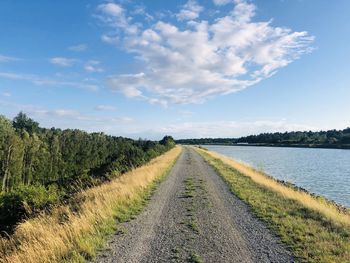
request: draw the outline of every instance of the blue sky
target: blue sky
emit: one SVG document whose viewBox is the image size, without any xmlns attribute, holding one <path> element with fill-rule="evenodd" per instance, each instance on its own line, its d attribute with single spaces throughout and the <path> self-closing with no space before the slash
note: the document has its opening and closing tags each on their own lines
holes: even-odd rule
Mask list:
<svg viewBox="0 0 350 263">
<path fill-rule="evenodd" d="M 159 139 L 166 134 L 179 138 L 206 137 L 234 137 L 263 132 L 299 130 L 341 129 L 350 126 L 350 72 L 349 68 L 350 50 L 350 1 L 296 0 L 246 1 L 242 0 L 138 1 L 134 0 L 106 1 L 53 1 L 39 0 L 33 1 L 1 0 L 0 8 L 0 113 L 12 119 L 21 109 L 45 127 L 75 128 L 137 138 Z"/>
</svg>

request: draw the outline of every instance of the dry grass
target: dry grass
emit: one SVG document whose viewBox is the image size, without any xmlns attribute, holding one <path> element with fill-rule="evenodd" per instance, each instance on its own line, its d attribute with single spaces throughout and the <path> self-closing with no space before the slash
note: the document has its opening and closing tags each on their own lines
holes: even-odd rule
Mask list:
<svg viewBox="0 0 350 263">
<path fill-rule="evenodd" d="M 215 158 L 219 159 L 224 163 L 232 167 L 244 175 L 248 176 L 255 182 L 261 185 L 279 193 L 285 198 L 297 201 L 306 207 L 320 213 L 328 219 L 338 224 L 350 227 L 350 214 L 342 212 L 333 204 L 324 200 L 317 199 L 308 193 L 301 191 L 297 191 L 290 187 L 284 185 L 277 181 L 276 181 L 262 173 L 240 162 L 231 159 L 214 152 L 208 151 L 204 151 L 200 149 L 196 149 L 197 151 L 201 151 L 206 153 Z"/>
<path fill-rule="evenodd" d="M 317 263 L 321 262 L 330 263 L 336 262 L 343 263 L 350 263 L 350 238 L 349 215 L 348 211 L 338 209 L 336 205 L 324 199 L 316 197 L 287 185 L 285 185 L 248 166 L 212 152 L 196 149 L 205 159 L 218 173 L 224 180 L 235 195 L 248 204 L 257 217 L 265 221 L 270 228 L 279 236 L 281 240 L 293 253 L 297 262 L 304 262 Z"/>
<path fill-rule="evenodd" d="M 181 151 L 181 149 L 178 145 L 176 148 L 153 160 L 148 164 L 132 171 L 113 181 L 87 190 L 81 193 L 78 197 L 81 201 L 77 211 L 66 206 L 55 209 L 50 215 L 44 214 L 34 219 L 25 222 L 18 226 L 15 232 L 10 239 L 0 239 L 0 262 L 13 263 L 59 262 L 63 261 L 68 262 L 80 262 L 87 258 L 91 258 L 95 253 L 96 247 L 101 246 L 103 242 L 106 233 L 111 233 L 115 227 L 115 218 L 123 217 L 128 209 L 137 209 L 136 203 L 140 204 L 145 192 L 156 179 L 167 173 L 170 168 Z"/>
</svg>

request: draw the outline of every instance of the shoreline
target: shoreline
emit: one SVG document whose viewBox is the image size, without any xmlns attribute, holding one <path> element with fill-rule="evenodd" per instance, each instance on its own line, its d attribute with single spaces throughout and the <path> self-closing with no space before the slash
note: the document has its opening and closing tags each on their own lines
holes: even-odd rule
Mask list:
<svg viewBox="0 0 350 263">
<path fill-rule="evenodd" d="M 331 205 L 337 207 L 340 212 L 350 213 L 350 207 L 347 206 L 337 202 L 323 195 L 312 192 L 296 184 L 289 182 L 288 181 L 276 178 L 264 172 L 258 170 L 252 166 L 244 162 L 235 159 L 229 156 L 224 155 L 201 146 L 194 146 L 206 151 L 213 152 L 214 152 L 226 158 L 230 159 L 234 161 L 242 164 L 250 169 L 262 174 L 267 177 L 287 187 L 291 188 L 296 191 L 300 191 L 308 194 L 317 199 L 320 199 L 325 201 Z M 219 145 L 215 144 L 215 145 L 220 146 L 232 146 L 230 145 Z M 237 146 L 241 146 L 239 145 L 234 145 Z"/>
<path fill-rule="evenodd" d="M 191 144 L 185 144 L 177 143 L 180 145 L 189 145 L 194 146 L 199 145 L 224 146 L 233 146 L 254 147 L 266 147 L 287 148 L 297 148 L 318 149 L 333 149 L 346 150 L 350 150 L 350 145 L 310 145 L 304 144 L 306 145 L 294 144 L 246 144 L 242 144 L 232 143 L 234 144 L 225 143 L 219 144 L 221 143 L 211 143 Z"/>
<path fill-rule="evenodd" d="M 288 247 L 292 249 L 294 255 L 302 262 L 349 262 L 349 258 L 348 249 L 350 244 L 348 238 L 350 234 L 350 209 L 344 208 L 336 203 L 321 196 L 315 195 L 304 189 L 291 184 L 279 181 L 272 177 L 258 171 L 251 167 L 224 156 L 212 151 L 196 147 L 196 151 L 202 155 L 206 160 L 220 175 L 230 188 L 232 192 L 251 207 L 252 211 L 269 225 Z"/>
</svg>

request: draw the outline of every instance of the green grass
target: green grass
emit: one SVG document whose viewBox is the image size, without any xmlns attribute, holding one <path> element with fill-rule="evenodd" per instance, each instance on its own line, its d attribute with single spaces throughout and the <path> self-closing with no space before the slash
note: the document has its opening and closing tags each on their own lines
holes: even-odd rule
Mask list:
<svg viewBox="0 0 350 263">
<path fill-rule="evenodd" d="M 255 182 L 249 177 L 242 174 L 230 166 L 217 159 L 210 156 L 206 153 L 198 151 L 212 167 L 213 166 L 216 170 L 223 178 L 229 186 L 232 192 L 249 205 L 257 216 L 266 222 L 270 227 L 293 252 L 298 261 L 303 262 L 350 262 L 350 229 L 345 226 L 340 226 L 335 224 L 316 211 L 307 208 L 298 202 L 285 198 L 278 193 L 270 189 L 264 187 Z"/>
<path fill-rule="evenodd" d="M 197 263 L 201 263 L 203 262 L 201 258 L 198 254 L 194 253 L 192 253 L 190 257 L 190 262 Z"/>
<path fill-rule="evenodd" d="M 195 232 L 197 232 L 198 234 L 199 230 L 198 224 L 196 220 L 192 215 L 189 219 L 188 223 L 187 224 L 188 227 Z"/>
<path fill-rule="evenodd" d="M 67 257 L 60 262 L 69 263 L 83 263 L 92 261 L 97 256 L 97 252 L 104 249 L 104 247 L 109 237 L 113 234 L 117 232 L 121 234 L 126 230 L 118 226 L 118 223 L 128 222 L 133 219 L 142 212 L 160 183 L 165 180 L 165 179 L 179 158 L 177 157 L 163 175 L 154 180 L 144 191 L 140 192 L 131 199 L 118 205 L 115 209 L 114 218 L 109 218 L 102 222 L 97 228 L 98 229 L 97 234 L 82 236 L 76 250 L 71 251 L 71 252 Z"/>
<path fill-rule="evenodd" d="M 184 197 L 187 198 L 193 198 L 195 195 L 195 186 L 193 178 L 188 178 L 184 180 L 185 186 L 185 190 Z"/>
<path fill-rule="evenodd" d="M 179 260 L 181 256 L 180 255 L 180 249 L 176 247 L 175 246 L 172 250 L 173 255 L 173 259 L 178 260 Z"/>
<path fill-rule="evenodd" d="M 196 209 L 197 209 L 193 200 L 193 199 L 196 195 L 196 188 L 199 186 L 196 186 L 193 178 L 191 177 L 188 178 L 184 180 L 185 186 L 185 192 L 183 197 L 186 198 L 190 198 L 192 199 L 189 207 L 186 208 L 187 212 L 188 220 L 186 224 L 189 228 L 195 232 L 199 233 L 199 229 L 195 216 L 194 216 Z"/>
<path fill-rule="evenodd" d="M 160 180 L 157 180 L 148 187 L 144 192 L 140 193 L 132 199 L 126 202 L 120 204 L 119 206 L 115 208 L 115 214 L 114 218 L 110 218 L 99 224 L 97 233 L 93 235 L 88 235 L 82 236 L 79 240 L 77 245 L 77 249 L 71 252 L 62 262 L 78 263 L 83 262 L 88 262 L 92 260 L 97 256 L 97 252 L 103 249 L 109 236 L 117 232 L 121 234 L 125 232 L 125 229 L 119 227 L 117 223 L 127 222 L 135 218 L 139 214 L 140 214 L 147 203 L 147 201 L 154 191 L 156 187 L 160 182 Z"/>
</svg>

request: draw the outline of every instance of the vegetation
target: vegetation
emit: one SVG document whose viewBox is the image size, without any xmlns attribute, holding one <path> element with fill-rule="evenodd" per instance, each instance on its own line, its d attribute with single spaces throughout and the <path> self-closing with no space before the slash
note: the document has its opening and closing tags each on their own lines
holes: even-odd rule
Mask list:
<svg viewBox="0 0 350 263">
<path fill-rule="evenodd" d="M 176 142 L 182 144 L 190 144 L 195 145 L 204 144 L 221 144 L 226 145 L 241 144 L 245 144 L 275 146 L 317 147 L 332 148 L 350 148 L 350 128 L 342 130 L 334 130 L 314 132 L 310 131 L 305 132 L 299 131 L 295 132 L 275 133 L 264 133 L 257 135 L 251 135 L 246 137 L 236 138 L 212 138 L 190 139 L 177 140 Z"/>
<path fill-rule="evenodd" d="M 197 263 L 201 263 L 203 262 L 201 258 L 198 254 L 194 253 L 192 253 L 190 258 L 190 262 Z"/>
<path fill-rule="evenodd" d="M 21 112 L 11 121 L 0 115 L 0 231 L 11 232 L 15 224 L 26 218 L 35 215 L 39 212 L 50 208 L 54 205 L 63 201 L 67 203 L 73 194 L 87 187 L 100 184 L 138 167 L 174 147 L 175 143 L 170 136 L 166 136 L 159 142 L 140 140 L 135 140 L 119 137 L 109 136 L 102 133 L 89 133 L 78 130 L 62 130 L 53 128 L 49 129 L 41 128 L 38 123 L 28 117 Z"/>
<path fill-rule="evenodd" d="M 224 179 L 234 193 L 245 202 L 250 205 L 254 212 L 261 218 L 267 222 L 270 226 L 281 238 L 283 242 L 289 246 L 301 262 L 350 262 L 350 216 L 349 212 L 345 210 L 341 210 L 333 204 L 321 198 L 314 197 L 307 193 L 296 189 L 291 186 L 285 185 L 253 169 L 242 164 L 208 151 L 196 149 L 217 171 Z"/>
<path fill-rule="evenodd" d="M 180 146 L 175 148 L 153 160 L 148 164 L 131 171 L 119 177 L 95 187 L 87 189 L 77 194 L 73 203 L 57 207 L 50 213 L 45 213 L 24 222 L 19 225 L 13 235 L 9 238 L 0 238 L 0 262 L 18 263 L 23 262 L 43 262 L 82 262 L 93 259 L 96 254 L 97 249 L 103 245 L 107 234 L 113 233 L 117 230 L 123 231 L 116 224 L 116 219 L 120 222 L 127 221 L 140 211 L 149 197 L 156 184 L 170 171 L 181 151 Z"/>
</svg>

